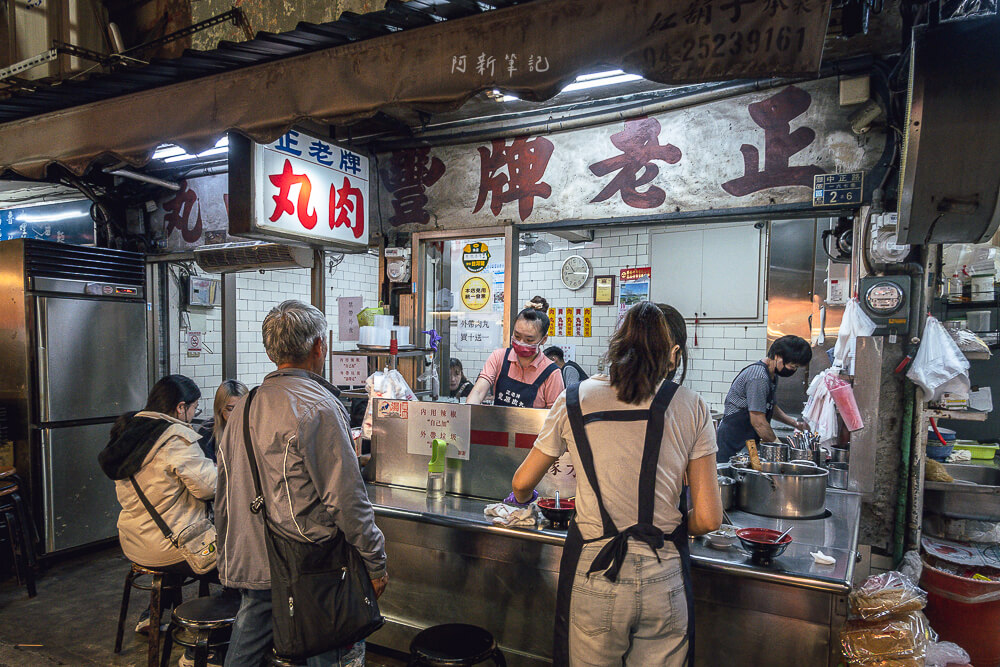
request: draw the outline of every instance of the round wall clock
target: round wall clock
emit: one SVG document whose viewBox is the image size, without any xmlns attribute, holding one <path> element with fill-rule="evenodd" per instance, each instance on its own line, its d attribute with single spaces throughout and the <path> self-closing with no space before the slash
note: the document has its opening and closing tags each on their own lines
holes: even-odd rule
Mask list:
<svg viewBox="0 0 1000 667">
<path fill-rule="evenodd" d="M 571 290 L 578 290 L 585 284 L 591 273 L 591 268 L 588 261 L 584 257 L 577 255 L 572 255 L 563 262 L 561 272 L 561 280 L 566 287 Z"/>
</svg>

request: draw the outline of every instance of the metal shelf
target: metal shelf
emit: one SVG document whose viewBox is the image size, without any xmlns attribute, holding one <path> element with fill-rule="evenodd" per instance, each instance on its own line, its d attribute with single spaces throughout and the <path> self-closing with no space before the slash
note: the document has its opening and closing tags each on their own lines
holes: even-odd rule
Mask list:
<svg viewBox="0 0 1000 667">
<path fill-rule="evenodd" d="M 329 355 L 346 356 L 365 356 L 370 357 L 395 356 L 399 358 L 414 357 L 423 356 L 435 352 L 429 348 L 416 348 L 414 349 L 407 349 L 399 350 L 396 355 L 392 355 L 388 350 L 365 350 L 361 349 L 351 350 L 341 350 L 331 351 Z"/>
<path fill-rule="evenodd" d="M 972 421 L 985 421 L 990 413 L 974 410 L 952 410 L 936 408 L 927 408 L 924 412 L 925 416 L 930 418 L 959 420 Z"/>
</svg>

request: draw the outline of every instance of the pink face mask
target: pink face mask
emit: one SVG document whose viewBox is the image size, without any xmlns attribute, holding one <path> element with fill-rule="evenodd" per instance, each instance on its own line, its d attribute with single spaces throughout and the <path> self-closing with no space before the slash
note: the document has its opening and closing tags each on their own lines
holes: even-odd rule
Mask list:
<svg viewBox="0 0 1000 667">
<path fill-rule="evenodd" d="M 538 344 L 532 345 L 522 343 L 512 338 L 511 342 L 512 348 L 519 357 L 532 357 L 538 353 Z"/>
</svg>

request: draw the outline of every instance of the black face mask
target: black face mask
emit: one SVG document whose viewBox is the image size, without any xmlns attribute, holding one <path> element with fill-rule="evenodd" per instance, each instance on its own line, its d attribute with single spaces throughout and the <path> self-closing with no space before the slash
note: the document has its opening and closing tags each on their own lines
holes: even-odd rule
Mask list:
<svg viewBox="0 0 1000 667">
<path fill-rule="evenodd" d="M 786 367 L 782 369 L 775 371 L 778 376 L 787 378 L 793 376 L 798 369 L 791 369 Z"/>
</svg>

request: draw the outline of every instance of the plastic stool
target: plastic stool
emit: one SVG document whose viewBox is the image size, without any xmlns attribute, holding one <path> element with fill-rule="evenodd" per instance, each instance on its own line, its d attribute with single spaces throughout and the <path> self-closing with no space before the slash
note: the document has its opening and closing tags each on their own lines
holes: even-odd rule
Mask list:
<svg viewBox="0 0 1000 667">
<path fill-rule="evenodd" d="M 414 667 L 422 665 L 430 667 L 469 667 L 491 660 L 499 667 L 506 667 L 506 661 L 491 633 L 482 628 L 466 624 L 443 624 L 427 628 L 421 632 L 411 641 L 409 667 Z"/>
<path fill-rule="evenodd" d="M 194 649 L 194 667 L 207 667 L 209 650 L 228 645 L 233 624 L 240 606 L 240 597 L 202 597 L 182 604 L 173 609 L 171 627 L 164 639 L 161 667 L 168 667 L 173 643 Z"/>
<path fill-rule="evenodd" d="M 146 567 L 133 563 L 129 571 L 126 575 L 114 650 L 115 655 L 121 652 L 124 630 L 132 588 L 151 591 L 149 604 L 150 616 L 147 663 L 148 667 L 157 667 L 159 663 L 161 632 L 160 628 L 163 609 L 163 595 L 165 591 L 178 593 L 185 584 L 195 581 L 195 579 L 186 579 L 181 575 Z M 209 576 L 199 578 L 199 597 L 206 597 L 209 593 Z M 140 577 L 151 576 L 151 581 L 148 585 L 139 582 Z"/>
</svg>

